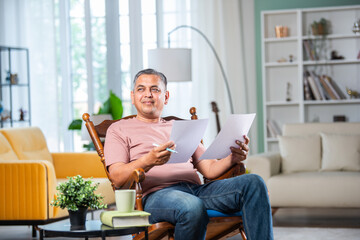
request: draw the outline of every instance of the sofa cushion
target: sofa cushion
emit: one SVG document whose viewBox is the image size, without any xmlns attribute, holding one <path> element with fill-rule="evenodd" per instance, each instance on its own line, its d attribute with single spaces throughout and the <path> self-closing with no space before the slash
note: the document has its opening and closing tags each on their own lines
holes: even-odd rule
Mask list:
<svg viewBox="0 0 360 240">
<path fill-rule="evenodd" d="M 0 160 L 18 160 L 18 159 L 10 144 L 9 143 L 2 133 L 0 131 Z"/>
<path fill-rule="evenodd" d="M 321 171 L 340 171 L 342 170 L 347 171 L 360 171 L 360 134 L 339 134 L 321 133 L 323 154 L 322 155 L 322 162 Z"/>
<path fill-rule="evenodd" d="M 308 171 L 317 171 L 320 169 L 321 157 L 321 153 L 320 136 L 316 135 L 311 135 L 309 136 L 279 136 L 279 143 L 280 153 L 282 160 L 282 172 L 285 173 L 297 172 Z"/>
<path fill-rule="evenodd" d="M 267 186 L 269 191 L 270 202 L 272 207 L 349 207 L 360 208 L 360 190 L 359 186 L 360 178 L 360 172 L 332 171 L 330 172 L 306 172 L 286 174 L 282 174 L 271 177 L 267 182 Z"/>
<path fill-rule="evenodd" d="M 337 122 L 333 123 L 329 122 L 325 123 L 326 122 L 317 122 L 315 123 L 301 123 L 285 124 L 283 127 L 283 135 L 286 136 L 306 136 L 310 135 L 317 134 L 320 132 L 332 133 L 341 134 L 360 134 L 360 122 Z"/>
<path fill-rule="evenodd" d="M 47 160 L 52 162 L 52 157 L 47 147 L 46 141 L 44 136 L 41 130 L 37 127 L 28 127 L 24 128 L 16 128 L 2 129 L 1 131 L 6 138 L 9 142 L 17 156 L 21 160 Z"/>
</svg>

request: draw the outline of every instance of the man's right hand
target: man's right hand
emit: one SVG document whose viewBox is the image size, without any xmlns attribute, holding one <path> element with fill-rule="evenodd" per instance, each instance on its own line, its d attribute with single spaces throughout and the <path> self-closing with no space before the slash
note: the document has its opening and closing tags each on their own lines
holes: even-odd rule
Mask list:
<svg viewBox="0 0 360 240">
<path fill-rule="evenodd" d="M 168 148 L 175 149 L 175 143 L 172 141 L 170 141 L 157 147 L 154 147 L 149 153 L 134 161 L 128 163 L 118 162 L 113 164 L 109 166 L 110 177 L 114 182 L 116 187 L 122 186 L 130 176 L 134 170 L 138 168 L 142 168 L 145 172 L 149 171 L 153 167 L 159 165 L 163 165 L 169 161 L 171 154 L 172 153 L 165 149 Z"/>
<path fill-rule="evenodd" d="M 154 147 L 149 153 L 144 156 L 144 160 L 146 163 L 147 164 L 151 166 L 162 165 L 168 162 L 171 156 L 171 152 L 165 149 L 168 149 L 166 148 L 175 149 L 175 144 L 173 141 L 169 141 L 157 147 Z"/>
</svg>

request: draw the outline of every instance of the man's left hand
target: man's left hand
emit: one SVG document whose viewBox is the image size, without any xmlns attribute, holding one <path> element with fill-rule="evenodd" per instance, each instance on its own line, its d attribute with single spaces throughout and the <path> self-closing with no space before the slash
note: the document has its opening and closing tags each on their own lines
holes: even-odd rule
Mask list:
<svg viewBox="0 0 360 240">
<path fill-rule="evenodd" d="M 238 140 L 235 141 L 235 143 L 240 147 L 230 147 L 231 153 L 231 159 L 232 163 L 237 164 L 238 164 L 242 161 L 244 161 L 247 157 L 249 150 L 248 144 L 250 140 L 249 139 L 246 135 L 244 136 L 245 142 L 241 142 Z"/>
</svg>

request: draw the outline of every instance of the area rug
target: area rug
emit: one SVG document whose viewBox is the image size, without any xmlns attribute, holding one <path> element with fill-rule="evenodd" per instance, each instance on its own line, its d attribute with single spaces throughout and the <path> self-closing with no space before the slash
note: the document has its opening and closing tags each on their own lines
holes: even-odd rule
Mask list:
<svg viewBox="0 0 360 240">
<path fill-rule="evenodd" d="M 277 240 L 305 240 L 303 239 L 310 240 L 336 240 L 340 239 L 345 240 L 360 240 L 360 229 L 356 228 L 305 228 L 283 227 L 274 227 L 274 239 Z"/>
<path fill-rule="evenodd" d="M 340 240 L 360 240 L 360 228 L 315 228 L 289 227 L 274 227 L 274 239 L 277 240 Z M 18 240 L 34 240 L 31 236 L 31 229 L 27 226 L 0 226 L 0 240 L 11 240 L 9 239 Z M 132 240 L 131 236 L 124 236 L 122 237 L 110 237 L 106 239 L 113 240 Z M 227 239 L 228 240 L 241 240 L 241 235 L 237 235 Z M 77 239 L 71 238 L 77 240 Z"/>
<path fill-rule="evenodd" d="M 274 227 L 274 239 L 277 240 L 340 240 L 338 239 L 347 240 L 360 240 L 360 228 L 314 228 L 292 227 Z M 235 236 L 228 239 L 230 240 L 241 240 L 241 236 L 237 235 Z"/>
</svg>

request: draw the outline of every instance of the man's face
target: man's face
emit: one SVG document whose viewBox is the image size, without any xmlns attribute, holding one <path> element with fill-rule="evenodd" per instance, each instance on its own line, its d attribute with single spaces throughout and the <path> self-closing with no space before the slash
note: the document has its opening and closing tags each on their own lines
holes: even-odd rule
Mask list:
<svg viewBox="0 0 360 240">
<path fill-rule="evenodd" d="M 167 104 L 169 96 L 169 92 L 165 90 L 165 85 L 158 76 L 149 74 L 144 74 L 137 78 L 134 89 L 131 93 L 132 102 L 137 110 L 138 116 L 143 118 L 150 119 L 156 119 L 160 117 L 164 106 Z"/>
</svg>

